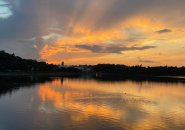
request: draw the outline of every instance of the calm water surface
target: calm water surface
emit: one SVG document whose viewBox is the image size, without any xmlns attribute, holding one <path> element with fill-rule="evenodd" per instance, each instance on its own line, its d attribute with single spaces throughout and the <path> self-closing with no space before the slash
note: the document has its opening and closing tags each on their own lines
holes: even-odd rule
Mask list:
<svg viewBox="0 0 185 130">
<path fill-rule="evenodd" d="M 31 77 L 18 79 L 10 78 L 1 79 L 0 104 L 0 130 L 75 130 L 128 130 L 151 129 L 168 129 L 181 130 L 185 129 L 185 83 L 178 83 L 142 81 L 134 81 L 130 80 L 120 81 L 98 81 L 94 79 L 47 78 Z"/>
</svg>

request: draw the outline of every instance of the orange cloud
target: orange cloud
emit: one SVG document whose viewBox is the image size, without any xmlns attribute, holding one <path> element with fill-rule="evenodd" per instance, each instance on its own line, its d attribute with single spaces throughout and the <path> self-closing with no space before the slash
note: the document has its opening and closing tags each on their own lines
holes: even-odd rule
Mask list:
<svg viewBox="0 0 185 130">
<path fill-rule="evenodd" d="M 73 26 L 70 32 L 66 33 L 62 37 L 51 44 L 46 42 L 40 53 L 40 57 L 50 63 L 59 63 L 64 60 L 69 64 L 92 64 L 102 62 L 98 59 L 109 56 L 111 54 L 100 54 L 96 55 L 96 54 L 88 50 L 81 48 L 77 48 L 76 45 L 85 45 L 83 44 L 92 45 L 110 46 L 109 45 L 115 46 L 119 45 L 130 46 L 157 46 L 158 49 L 147 51 L 145 50 L 136 52 L 132 51 L 128 53 L 111 55 L 111 60 L 107 59 L 111 63 L 121 63 L 130 65 L 133 59 L 135 64 L 140 64 L 137 59 L 142 56 L 147 52 L 146 59 L 150 59 L 155 56 L 153 54 L 157 51 L 162 53 L 163 48 L 163 44 L 176 43 L 181 41 L 181 42 L 185 41 L 183 38 L 184 33 L 178 32 L 177 28 L 171 26 L 167 24 L 160 20 L 153 19 L 146 16 L 139 15 L 130 17 L 116 25 L 110 28 L 104 29 L 94 30 L 87 26 L 83 26 L 82 24 L 78 23 Z M 117 57 L 121 57 L 119 55 L 125 55 L 131 54 L 134 58 L 121 61 L 117 62 Z M 150 62 L 150 65 L 166 65 L 162 56 L 157 60 L 160 62 L 154 63 Z M 168 26 L 172 32 L 164 34 L 159 34 L 155 32 L 159 30 L 166 29 Z M 166 53 L 170 52 L 173 47 L 167 49 Z M 68 55 L 72 55 L 67 57 L 63 55 Z M 93 57 L 89 55 L 94 55 Z M 87 57 L 90 56 L 91 58 Z"/>
</svg>

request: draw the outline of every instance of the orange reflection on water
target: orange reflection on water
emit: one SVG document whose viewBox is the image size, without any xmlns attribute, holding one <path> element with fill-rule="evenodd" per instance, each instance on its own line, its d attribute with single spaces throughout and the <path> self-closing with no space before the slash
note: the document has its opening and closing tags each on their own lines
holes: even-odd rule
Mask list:
<svg viewBox="0 0 185 130">
<path fill-rule="evenodd" d="M 183 93 L 185 90 L 183 84 L 173 84 L 157 83 L 145 82 L 141 83 L 129 81 L 123 82 L 98 82 L 94 80 L 78 80 L 66 79 L 62 80 L 58 79 L 50 83 L 41 84 L 38 89 L 38 93 L 41 100 L 42 104 L 48 103 L 49 102 L 53 107 L 59 111 L 63 111 L 64 110 L 68 112 L 73 111 L 78 112 L 74 114 L 73 113 L 71 118 L 75 121 L 83 121 L 92 117 L 95 117 L 102 120 L 107 120 L 113 123 L 119 123 L 113 125 L 119 125 L 123 127 L 127 124 L 130 119 L 133 125 L 126 126 L 130 129 L 161 129 L 167 129 L 169 121 L 171 121 L 175 124 L 172 125 L 181 125 L 185 120 L 184 116 L 185 112 L 185 104 L 182 103 L 185 99 L 185 95 Z"/>
<path fill-rule="evenodd" d="M 167 98 L 167 99 L 171 98 L 172 100 L 181 98 L 185 98 L 185 94 L 184 93 L 185 89 L 183 85 L 184 84 L 178 83 L 169 84 L 167 83 L 141 82 L 126 81 L 114 82 L 100 82 L 93 80 L 67 80 L 62 84 L 65 86 L 67 86 L 71 88 L 75 88 L 80 90 L 81 91 L 91 91 L 107 93 L 122 94 L 130 94 L 136 96 L 140 96 L 150 98 L 163 98 L 163 99 Z"/>
<path fill-rule="evenodd" d="M 111 118 L 119 120 L 124 114 L 124 112 L 112 108 L 103 104 L 102 105 L 94 103 L 93 102 L 94 98 L 90 96 L 92 95 L 88 93 L 81 93 L 75 90 L 65 91 L 58 90 L 50 86 L 45 85 L 41 85 L 40 87 L 39 85 L 38 92 L 39 96 L 42 102 L 42 103 L 49 102 L 56 108 L 54 109 L 60 110 L 58 111 L 65 109 L 70 110 L 74 110 L 79 112 L 84 115 L 81 117 L 86 118 L 90 116 L 94 116 L 106 118 Z M 56 82 L 57 81 L 54 81 L 54 85 Z M 85 101 L 87 100 L 88 102 Z M 76 116 L 75 118 L 77 118 Z M 113 115 L 115 116 L 112 116 Z"/>
<path fill-rule="evenodd" d="M 38 91 L 39 93 L 39 95 L 41 99 L 44 103 L 46 101 L 50 101 L 56 106 L 60 106 L 62 103 L 61 99 L 62 101 L 62 95 L 60 93 L 53 90 L 46 86 L 42 86 L 44 87 L 40 87 Z"/>
</svg>

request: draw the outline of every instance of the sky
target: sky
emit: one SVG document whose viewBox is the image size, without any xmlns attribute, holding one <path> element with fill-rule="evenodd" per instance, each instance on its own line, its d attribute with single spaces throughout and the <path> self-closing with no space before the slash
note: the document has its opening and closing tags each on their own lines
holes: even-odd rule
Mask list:
<svg viewBox="0 0 185 130">
<path fill-rule="evenodd" d="M 40 61 L 45 61 L 49 63 L 59 64 L 63 61 L 68 65 L 108 63 L 117 64 L 135 65 L 154 66 L 164 65 L 177 66 L 185 66 L 185 12 L 185 0 L 0 0 L 0 49 L 28 59 L 36 59 Z"/>
</svg>

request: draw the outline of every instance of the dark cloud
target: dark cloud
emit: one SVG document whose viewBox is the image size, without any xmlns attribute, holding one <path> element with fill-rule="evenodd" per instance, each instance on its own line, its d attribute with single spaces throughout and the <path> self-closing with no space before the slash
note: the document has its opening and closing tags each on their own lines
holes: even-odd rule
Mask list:
<svg viewBox="0 0 185 130">
<path fill-rule="evenodd" d="M 48 35 L 48 30 L 50 31 L 49 33 L 54 32 L 62 34 L 64 33 L 67 35 L 73 30 L 73 26 L 80 24 L 85 27 L 87 26 L 91 30 L 108 29 L 115 25 L 117 25 L 127 19 L 138 14 L 151 14 L 147 16 L 157 17 L 161 18 L 165 17 L 170 22 L 176 20 L 173 14 L 174 10 L 178 10 L 178 14 L 181 14 L 182 19 L 184 15 L 185 7 L 184 9 L 185 1 L 183 0 L 146 0 L 3 0 L 3 2 L 0 6 L 7 7 L 11 12 L 11 16 L 4 18 L 0 18 L 0 48 L 7 50 L 12 51 L 19 54 L 24 57 L 30 57 L 33 52 L 39 54 L 39 50 L 35 50 L 32 46 L 34 45 L 26 42 L 20 42 L 21 39 L 29 39 L 35 37 L 40 37 Z M 154 48 L 154 47 L 149 46 L 149 48 L 146 46 L 143 48 L 134 47 L 112 46 L 105 47 L 96 45 L 92 46 L 77 46 L 78 48 L 82 48 L 88 50 L 99 53 L 121 53 L 122 51 L 135 50 L 140 50 Z M 135 39 L 141 38 L 142 37 L 131 33 L 130 42 L 134 42 Z M 165 33 L 172 31 L 168 29 L 158 30 L 158 33 Z M 166 11 L 172 14 L 170 15 L 166 15 Z M 0 12 L 0 15 L 5 14 L 4 12 Z M 175 19 L 169 19 L 173 17 Z M 184 22 L 180 22 L 184 24 Z"/>
<path fill-rule="evenodd" d="M 156 33 L 162 34 L 163 33 L 169 33 L 173 31 L 169 29 L 164 29 L 156 31 Z"/>
<path fill-rule="evenodd" d="M 98 45 L 76 45 L 75 47 L 83 49 L 92 51 L 93 52 L 98 53 L 102 51 L 103 49 L 103 47 Z"/>
<path fill-rule="evenodd" d="M 16 39 L 20 38 L 22 39 L 26 37 L 32 37 L 45 34 L 47 30 L 53 23 L 53 21 L 57 21 L 58 25 L 58 28 L 67 27 L 67 32 L 70 28 L 68 24 L 72 22 L 72 26 L 79 23 L 83 23 L 84 26 L 91 22 L 91 29 L 97 29 L 108 28 L 113 26 L 133 15 L 140 12 L 144 12 L 144 10 L 152 10 L 155 12 L 158 7 L 169 7 L 173 8 L 169 5 L 176 5 L 172 7 L 175 9 L 180 6 L 185 4 L 185 2 L 179 0 L 175 1 L 169 0 L 167 2 L 159 0 L 117 0 L 100 0 L 102 1 L 96 0 L 13 0 L 15 1 L 9 0 L 4 0 L 12 12 L 12 16 L 6 19 L 0 19 L 0 40 L 5 39 L 12 39 L 12 38 Z M 161 33 L 169 32 L 169 30 L 160 30 Z M 178 9 L 183 12 L 183 7 Z M 102 15 L 98 17 L 99 13 Z M 91 9 L 93 11 L 87 11 Z"/>
<path fill-rule="evenodd" d="M 125 51 L 134 51 L 141 50 L 139 51 L 150 49 L 156 48 L 156 46 L 150 46 L 134 47 L 135 46 L 131 47 L 127 47 L 119 45 L 102 46 L 100 45 L 76 45 L 75 47 L 83 49 L 88 50 L 95 53 L 115 53 L 120 54 Z"/>
</svg>

